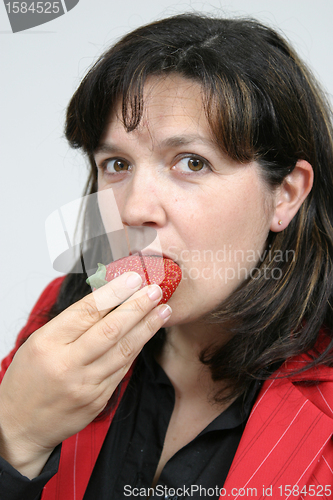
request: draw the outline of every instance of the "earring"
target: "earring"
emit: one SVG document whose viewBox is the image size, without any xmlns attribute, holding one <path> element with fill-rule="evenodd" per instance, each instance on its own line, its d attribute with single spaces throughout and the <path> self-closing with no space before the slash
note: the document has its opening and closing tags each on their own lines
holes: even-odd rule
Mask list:
<svg viewBox="0 0 333 500">
<path fill-rule="evenodd" d="M 280 225 L 282 225 L 282 220 L 279 220 L 278 223 Z"/>
</svg>

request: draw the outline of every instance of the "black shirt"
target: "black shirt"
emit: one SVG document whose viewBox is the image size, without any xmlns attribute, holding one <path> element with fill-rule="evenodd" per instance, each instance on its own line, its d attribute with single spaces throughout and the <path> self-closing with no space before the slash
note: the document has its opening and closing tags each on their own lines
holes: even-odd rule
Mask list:
<svg viewBox="0 0 333 500">
<path fill-rule="evenodd" d="M 175 396 L 173 387 L 166 374 L 153 357 L 152 344 L 148 343 L 139 356 L 133 375 L 117 410 L 101 450 L 84 496 L 84 500 L 119 500 L 135 498 L 154 500 L 175 500 L 189 498 L 193 499 L 206 497 L 217 500 L 233 459 L 258 390 L 260 384 L 255 382 L 246 397 L 240 397 L 215 419 L 194 439 L 175 454 L 166 464 L 153 491 L 151 487 L 162 450 L 164 440 L 173 409 Z M 23 477 L 1 458 L 0 460 L 0 492 L 6 492 L 5 500 L 38 500 L 43 486 L 56 473 L 60 452 L 60 446 L 55 449 L 40 476 L 31 481 Z"/>
</svg>

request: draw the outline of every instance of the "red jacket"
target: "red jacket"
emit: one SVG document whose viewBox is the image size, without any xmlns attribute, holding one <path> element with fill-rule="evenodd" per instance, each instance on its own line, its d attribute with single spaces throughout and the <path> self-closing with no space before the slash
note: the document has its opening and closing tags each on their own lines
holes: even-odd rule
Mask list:
<svg viewBox="0 0 333 500">
<path fill-rule="evenodd" d="M 333 499 L 333 369 L 322 366 L 307 371 L 298 376 L 269 380 L 264 383 L 249 418 L 221 494 L 220 500 L 226 497 L 239 498 L 307 499 L 311 497 L 325 499 Z M 59 471 L 47 484 L 42 495 L 42 500 L 82 500 L 95 463 L 116 409 L 105 419 L 94 421 L 79 433 L 64 441 L 62 448 Z M 20 345 L 20 341 L 46 322 L 41 313 L 47 311 L 55 301 L 63 278 L 58 278 L 47 287 L 39 299 L 30 316 L 27 324 L 18 337 L 15 348 L 3 361 L 0 376 L 1 380 L 17 349 Z M 298 367 L 307 360 L 305 355 L 289 361 L 280 371 L 281 374 L 292 368 Z M 131 372 L 122 385 L 122 393 L 125 391 Z M 319 381 L 315 386 L 304 382 Z"/>
</svg>

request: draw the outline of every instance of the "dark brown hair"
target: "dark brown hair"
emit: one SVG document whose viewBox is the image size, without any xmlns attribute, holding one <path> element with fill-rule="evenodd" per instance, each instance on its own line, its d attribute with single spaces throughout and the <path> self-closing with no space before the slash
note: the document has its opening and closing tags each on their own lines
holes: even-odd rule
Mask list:
<svg viewBox="0 0 333 500">
<path fill-rule="evenodd" d="M 293 169 L 298 159 L 306 159 L 315 171 L 313 189 L 288 227 L 280 233 L 270 233 L 264 258 L 258 264 L 258 274 L 245 282 L 206 320 L 221 323 L 221 330 L 228 327 L 232 334 L 231 340 L 223 347 L 214 347 L 202 353 L 201 360 L 211 367 L 213 378 L 228 380 L 236 393 L 244 392 L 254 377 L 267 377 L 279 362 L 315 347 L 320 329 L 325 327 L 331 337 L 333 324 L 332 306 L 333 260 L 333 138 L 330 107 L 314 78 L 284 38 L 274 30 L 253 20 L 241 19 L 221 19 L 192 14 L 184 14 L 158 21 L 129 33 L 105 53 L 90 70 L 75 93 L 68 107 L 65 136 L 73 147 L 82 149 L 90 159 L 91 171 L 86 193 L 96 192 L 96 167 L 93 157 L 111 111 L 121 99 L 124 124 L 128 131 L 134 130 L 140 122 L 144 106 L 143 89 L 147 77 L 154 75 L 160 76 L 175 73 L 200 83 L 203 90 L 206 113 L 218 146 L 231 158 L 239 162 L 257 161 L 266 182 L 274 190 Z M 72 301 L 89 292 L 83 278 L 69 274 L 64 284 L 61 296 L 53 312 L 64 309 Z M 331 342 L 326 350 L 313 357 L 313 363 L 333 364 Z M 281 277 L 268 279 L 260 271 L 265 268 Z M 288 251 L 293 253 L 294 259 L 276 259 L 277 251 L 285 257 Z"/>
</svg>

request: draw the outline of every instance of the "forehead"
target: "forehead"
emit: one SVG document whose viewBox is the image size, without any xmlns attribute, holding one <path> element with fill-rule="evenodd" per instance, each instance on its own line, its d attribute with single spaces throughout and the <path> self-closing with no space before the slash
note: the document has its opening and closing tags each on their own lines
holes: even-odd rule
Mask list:
<svg viewBox="0 0 333 500">
<path fill-rule="evenodd" d="M 163 77 L 150 77 L 145 84 L 143 94 L 143 112 L 139 125 L 133 132 L 137 134 L 148 134 L 150 138 L 154 137 L 158 138 L 161 135 L 174 135 L 187 133 L 187 135 L 196 134 L 200 135 L 211 136 L 211 131 L 207 119 L 203 101 L 204 94 L 201 85 L 196 82 L 177 75 L 170 75 Z M 122 133 L 126 130 L 122 118 L 122 102 L 119 102 L 111 114 L 107 126 L 103 139 L 107 136 Z"/>
<path fill-rule="evenodd" d="M 175 74 L 167 76 L 162 78 L 152 77 L 148 79 L 145 85 L 143 94 L 144 106 L 143 120 L 153 113 L 159 113 L 162 118 L 162 112 L 174 115 L 175 118 L 184 116 L 192 118 L 196 118 L 205 114 L 203 104 L 203 91 L 201 85 L 198 83 Z"/>
</svg>

